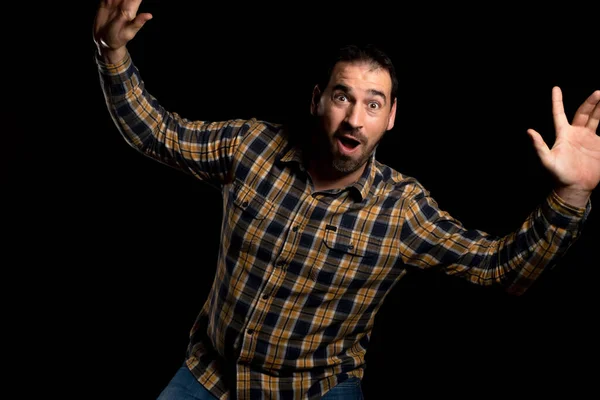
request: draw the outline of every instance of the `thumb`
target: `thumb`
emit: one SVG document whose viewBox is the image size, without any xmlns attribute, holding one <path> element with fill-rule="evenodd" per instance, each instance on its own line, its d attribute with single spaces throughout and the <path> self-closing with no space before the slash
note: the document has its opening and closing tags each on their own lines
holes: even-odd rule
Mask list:
<svg viewBox="0 0 600 400">
<path fill-rule="evenodd" d="M 535 150 L 541 162 L 546 168 L 550 167 L 551 161 L 551 154 L 549 148 L 541 136 L 538 132 L 532 129 L 528 129 L 527 132 L 531 139 Z"/>
<path fill-rule="evenodd" d="M 137 15 L 134 19 L 130 21 L 127 27 L 126 32 L 127 40 L 131 40 L 144 25 L 148 21 L 152 19 L 152 15 L 148 13 L 144 13 Z"/>
</svg>

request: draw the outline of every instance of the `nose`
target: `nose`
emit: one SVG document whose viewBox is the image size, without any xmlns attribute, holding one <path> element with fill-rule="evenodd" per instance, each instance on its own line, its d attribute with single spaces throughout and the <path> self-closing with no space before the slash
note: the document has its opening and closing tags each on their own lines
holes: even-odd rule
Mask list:
<svg viewBox="0 0 600 400">
<path fill-rule="evenodd" d="M 346 121 L 353 129 L 358 129 L 362 128 L 364 121 L 364 111 L 361 107 L 356 104 L 353 104 L 347 108 Z"/>
</svg>

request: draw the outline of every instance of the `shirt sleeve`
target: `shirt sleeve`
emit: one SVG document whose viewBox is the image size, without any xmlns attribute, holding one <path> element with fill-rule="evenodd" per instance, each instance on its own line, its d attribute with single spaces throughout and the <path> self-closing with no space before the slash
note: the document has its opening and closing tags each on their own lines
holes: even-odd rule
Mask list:
<svg viewBox="0 0 600 400">
<path fill-rule="evenodd" d="M 584 208 L 578 208 L 568 205 L 553 190 L 547 197 L 542 204 L 529 215 L 519 229 L 503 237 L 497 237 L 476 229 L 466 229 L 462 224 L 440 208 L 425 189 L 416 190 L 411 203 L 406 206 L 401 232 L 401 240 L 403 248 L 403 260 L 406 264 L 422 268 L 438 268 L 450 275 L 460 276 L 475 284 L 482 285 L 502 285 L 509 294 L 521 295 L 531 286 L 544 270 L 556 264 L 561 256 L 567 251 L 580 235 L 582 227 L 591 209 L 591 202 Z"/>
<path fill-rule="evenodd" d="M 101 86 L 109 112 L 118 129 L 129 145 L 145 155 L 172 167 L 180 169 L 201 179 L 216 184 L 225 183 L 230 177 L 233 158 L 241 139 L 258 122 L 254 120 L 233 120 L 216 122 L 200 121 L 193 121 L 183 118 L 178 113 L 166 111 L 146 89 L 139 72 L 129 54 L 118 64 L 108 64 L 96 56 Z"/>
</svg>

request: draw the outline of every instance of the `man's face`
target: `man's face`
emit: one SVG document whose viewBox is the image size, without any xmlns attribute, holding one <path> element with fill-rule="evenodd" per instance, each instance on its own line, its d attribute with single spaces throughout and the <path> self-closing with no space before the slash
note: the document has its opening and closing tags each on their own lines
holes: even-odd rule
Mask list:
<svg viewBox="0 0 600 400">
<path fill-rule="evenodd" d="M 391 79 L 389 74 L 385 69 L 379 68 L 375 69 L 371 64 L 342 62 L 336 65 L 331 75 L 328 85 L 322 93 L 315 87 L 311 109 L 312 114 L 319 117 L 322 133 L 325 137 L 319 138 L 319 142 L 326 145 L 327 149 L 322 149 L 331 159 L 333 168 L 339 172 L 347 174 L 355 171 L 365 164 L 386 131 L 392 128 L 395 120 L 396 106 L 395 100 L 391 98 Z"/>
</svg>

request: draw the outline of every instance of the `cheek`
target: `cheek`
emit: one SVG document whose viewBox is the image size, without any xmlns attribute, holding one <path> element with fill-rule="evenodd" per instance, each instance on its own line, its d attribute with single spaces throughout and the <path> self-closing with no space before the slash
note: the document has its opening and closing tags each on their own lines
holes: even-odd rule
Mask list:
<svg viewBox="0 0 600 400">
<path fill-rule="evenodd" d="M 334 107 L 329 107 L 320 105 L 318 110 L 318 114 L 322 121 L 322 123 L 328 132 L 332 132 L 336 131 L 341 123 L 344 119 L 344 111 Z"/>
<path fill-rule="evenodd" d="M 388 124 L 388 118 L 383 118 L 379 117 L 377 118 L 373 118 L 373 119 L 369 121 L 369 128 L 371 132 L 375 135 L 378 135 L 387 130 Z"/>
<path fill-rule="evenodd" d="M 380 141 L 384 134 L 387 129 L 387 122 L 383 123 L 379 122 L 374 124 L 369 125 L 368 130 L 369 134 L 368 135 L 369 147 L 373 146 Z"/>
</svg>

